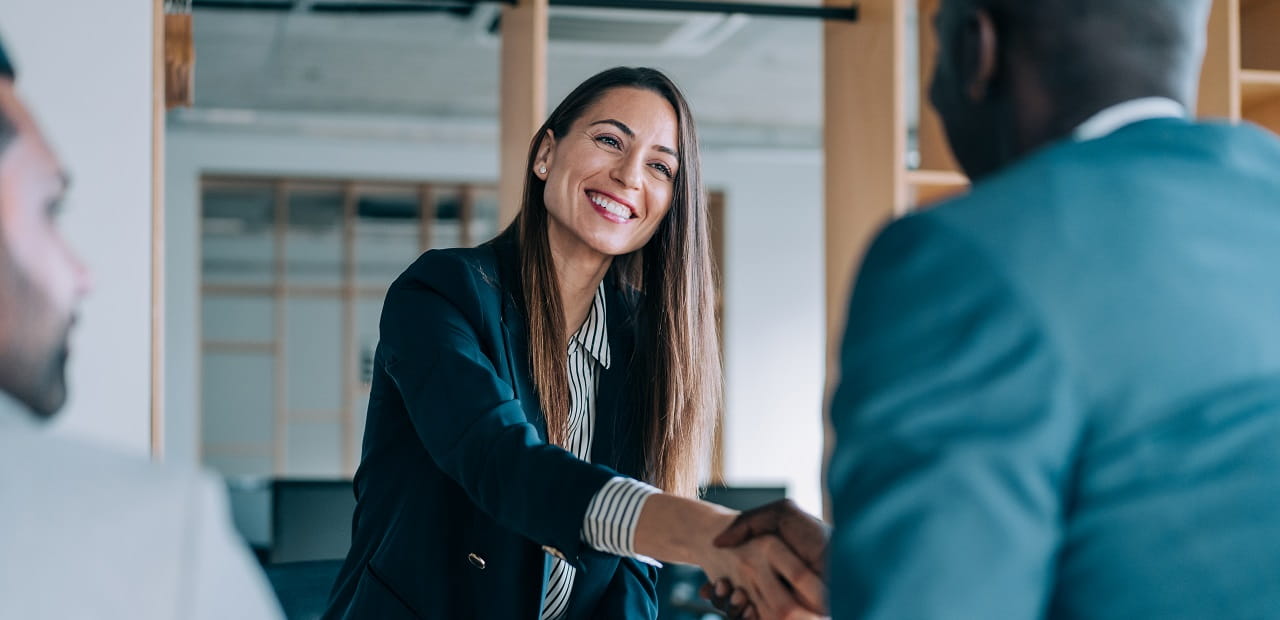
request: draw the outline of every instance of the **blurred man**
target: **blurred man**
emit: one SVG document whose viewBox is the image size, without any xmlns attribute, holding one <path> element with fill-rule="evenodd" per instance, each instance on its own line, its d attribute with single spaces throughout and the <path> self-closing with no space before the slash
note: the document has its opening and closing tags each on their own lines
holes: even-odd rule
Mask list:
<svg viewBox="0 0 1280 620">
<path fill-rule="evenodd" d="M 43 424 L 62 407 L 67 393 L 64 372 L 75 309 L 89 288 L 89 275 L 55 225 L 58 206 L 67 185 L 67 175 L 15 92 L 13 69 L 0 46 L 0 618 L 258 619 L 279 617 L 279 610 L 263 578 L 230 529 L 223 490 L 211 479 L 194 471 L 168 470 L 50 434 Z"/>
<path fill-rule="evenodd" d="M 842 354 L 842 378 L 830 411 L 838 440 L 828 475 L 835 516 L 829 570 L 833 615 L 838 619 L 989 619 L 1276 618 L 1280 603 L 1280 140 L 1256 127 L 1188 121 L 1204 47 L 1209 0 L 944 0 L 936 20 L 940 51 L 931 93 L 957 158 L 976 184 L 968 195 L 889 225 L 871 247 L 856 282 Z"/>
</svg>

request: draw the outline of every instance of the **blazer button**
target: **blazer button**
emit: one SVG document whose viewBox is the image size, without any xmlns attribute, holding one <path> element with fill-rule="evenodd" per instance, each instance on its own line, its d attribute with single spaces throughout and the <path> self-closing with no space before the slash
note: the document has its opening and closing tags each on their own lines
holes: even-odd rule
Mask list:
<svg viewBox="0 0 1280 620">
<path fill-rule="evenodd" d="M 485 569 L 487 564 L 485 560 L 481 557 L 474 553 L 470 553 L 467 558 L 472 565 L 481 570 Z"/>
</svg>

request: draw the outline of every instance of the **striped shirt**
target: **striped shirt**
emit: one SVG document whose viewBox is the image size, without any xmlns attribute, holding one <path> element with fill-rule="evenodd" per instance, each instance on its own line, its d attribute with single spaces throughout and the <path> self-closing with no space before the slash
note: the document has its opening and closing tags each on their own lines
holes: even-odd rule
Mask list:
<svg viewBox="0 0 1280 620">
<path fill-rule="evenodd" d="M 569 341 L 567 369 L 571 396 L 567 449 L 580 459 L 589 462 L 596 418 L 596 393 L 600 369 L 609 369 L 611 363 L 607 329 L 604 283 L 597 290 L 590 310 L 584 323 Z M 633 547 L 635 530 L 639 515 L 647 497 L 661 491 L 651 486 L 630 478 L 616 477 L 606 483 L 589 502 L 581 533 L 583 542 L 599 551 L 656 564 L 653 560 L 636 554 Z M 574 568 L 562 560 L 554 559 L 544 595 L 541 618 L 545 620 L 559 620 L 566 617 L 576 572 Z"/>
</svg>

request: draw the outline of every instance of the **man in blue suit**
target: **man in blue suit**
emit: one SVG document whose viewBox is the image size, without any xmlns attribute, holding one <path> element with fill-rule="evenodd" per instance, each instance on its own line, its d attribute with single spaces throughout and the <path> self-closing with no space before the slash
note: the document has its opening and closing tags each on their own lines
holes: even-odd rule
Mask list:
<svg viewBox="0 0 1280 620">
<path fill-rule="evenodd" d="M 969 194 L 887 226 L 868 252 L 855 287 L 841 357 L 841 380 L 830 409 L 838 441 L 828 473 L 835 520 L 828 561 L 832 610 L 836 619 L 1280 618 L 1280 140 L 1258 127 L 1188 121 L 1205 42 L 1209 0 L 944 0 L 936 20 L 940 53 L 931 93 L 959 162 L 976 183 Z"/>
</svg>

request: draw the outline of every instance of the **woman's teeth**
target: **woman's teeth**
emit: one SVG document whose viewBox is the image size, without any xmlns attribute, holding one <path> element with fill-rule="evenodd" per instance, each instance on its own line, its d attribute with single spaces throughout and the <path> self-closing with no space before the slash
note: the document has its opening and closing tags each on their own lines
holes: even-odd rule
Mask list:
<svg viewBox="0 0 1280 620">
<path fill-rule="evenodd" d="M 632 214 L 630 209 L 601 195 L 593 193 L 589 195 L 591 201 L 615 216 L 626 219 L 630 219 Z"/>
</svg>

